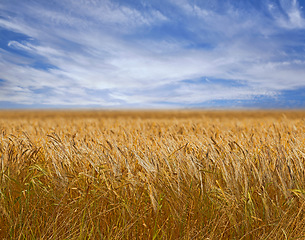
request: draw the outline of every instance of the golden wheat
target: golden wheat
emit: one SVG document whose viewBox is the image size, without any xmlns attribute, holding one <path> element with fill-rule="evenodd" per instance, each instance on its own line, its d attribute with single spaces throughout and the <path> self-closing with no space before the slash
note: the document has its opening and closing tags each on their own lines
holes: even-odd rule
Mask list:
<svg viewBox="0 0 305 240">
<path fill-rule="evenodd" d="M 277 111 L 272 112 L 180 111 L 88 111 L 78 112 L 32 111 L 0 112 L 0 238 L 5 239 L 305 239 L 305 113 L 300 111 L 283 112 Z"/>
</svg>

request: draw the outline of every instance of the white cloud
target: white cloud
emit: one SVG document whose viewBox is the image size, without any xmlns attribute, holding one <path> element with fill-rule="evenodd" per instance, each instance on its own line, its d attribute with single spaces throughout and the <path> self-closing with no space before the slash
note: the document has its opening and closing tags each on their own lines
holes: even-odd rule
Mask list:
<svg viewBox="0 0 305 240">
<path fill-rule="evenodd" d="M 16 32 L 24 34 L 30 36 L 38 36 L 37 31 L 30 27 L 28 25 L 21 22 L 16 22 L 16 20 L 11 18 L 8 19 L 8 20 L 0 18 L 0 27 Z"/>
<path fill-rule="evenodd" d="M 304 28 L 304 21 L 297 1 L 281 1 L 281 6 L 286 12 L 286 18 L 279 11 L 279 6 L 267 2 L 266 6 L 277 20 L 271 25 L 265 24 L 273 22 L 258 11 L 240 11 L 229 5 L 226 13 L 204 8 L 184 0 L 170 3 L 180 9 L 181 26 L 172 35 L 164 30 L 157 36 L 149 36 L 150 32 L 154 33 L 154 27 L 162 29 L 163 24 L 176 24 L 175 15 L 168 15 L 160 9 L 148 8 L 144 11 L 125 5 L 121 5 L 112 1 L 66 1 L 57 1 L 61 8 L 52 8 L 47 5 L 21 3 L 23 13 L 12 17 L 8 15 L 0 19 L 0 27 L 27 35 L 29 40 L 10 39 L 6 45 L 12 49 L 27 53 L 29 56 L 20 57 L 17 53 L 11 53 L 7 50 L 0 49 L 0 64 L 1 78 L 7 83 L 0 93 L 0 98 L 22 103 L 67 104 L 77 105 L 96 104 L 107 105 L 152 103 L 162 101 L 172 103 L 199 103 L 216 99 L 245 99 L 260 95 L 274 95 L 276 91 L 305 87 L 305 65 L 304 58 L 285 57 L 282 53 L 284 44 L 281 40 L 273 37 L 276 25 L 285 28 Z M 213 84 L 213 79 L 227 79 L 229 85 L 231 81 L 240 81 L 242 86 L 231 86 L 224 84 Z M 186 84 L 184 80 L 203 78 L 211 79 L 207 83 Z M 106 96 L 90 95 L 87 91 L 107 91 Z M 47 68 L 36 68 L 36 60 L 51 65 Z M 8 12 L 17 12 L 16 7 L 12 5 Z M 209 47 L 198 47 L 201 42 Z M 44 93 L 52 94 L 44 99 Z M 193 38 L 188 38 L 185 33 L 191 34 Z M 2 9 L 7 7 L 0 5 Z M 154 93 L 149 89 L 155 89 Z"/>
<path fill-rule="evenodd" d="M 297 0 L 280 0 L 280 6 L 276 6 L 272 4 L 269 4 L 269 10 L 276 20 L 278 26 L 289 29 L 304 29 L 305 27 L 305 20 L 303 16 L 302 17 L 302 13 L 301 9 L 302 9 Z"/>
</svg>

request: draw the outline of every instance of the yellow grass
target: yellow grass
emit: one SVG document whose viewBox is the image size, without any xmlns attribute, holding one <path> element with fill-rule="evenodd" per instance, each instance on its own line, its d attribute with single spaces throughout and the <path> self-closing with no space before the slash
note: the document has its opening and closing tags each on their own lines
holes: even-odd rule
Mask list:
<svg viewBox="0 0 305 240">
<path fill-rule="evenodd" d="M 0 112 L 0 239 L 270 239 L 305 239 L 305 112 L 221 112 L 180 111 L 88 112 L 9 112 Z"/>
</svg>

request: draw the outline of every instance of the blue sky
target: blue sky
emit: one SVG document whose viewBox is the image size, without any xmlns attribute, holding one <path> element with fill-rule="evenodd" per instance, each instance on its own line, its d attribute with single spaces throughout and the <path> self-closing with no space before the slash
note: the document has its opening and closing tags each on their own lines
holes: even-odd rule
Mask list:
<svg viewBox="0 0 305 240">
<path fill-rule="evenodd" d="M 305 0 L 287 0 L 123 0 L 0 0 L 0 108 L 179 108 L 305 108 Z"/>
</svg>

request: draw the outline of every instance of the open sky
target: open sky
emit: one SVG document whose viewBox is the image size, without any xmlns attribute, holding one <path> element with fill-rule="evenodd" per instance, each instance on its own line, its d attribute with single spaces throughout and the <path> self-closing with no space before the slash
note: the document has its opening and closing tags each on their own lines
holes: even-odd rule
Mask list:
<svg viewBox="0 0 305 240">
<path fill-rule="evenodd" d="M 305 0 L 63 0 L 0 0 L 0 108 L 185 108 L 305 108 Z"/>
</svg>

